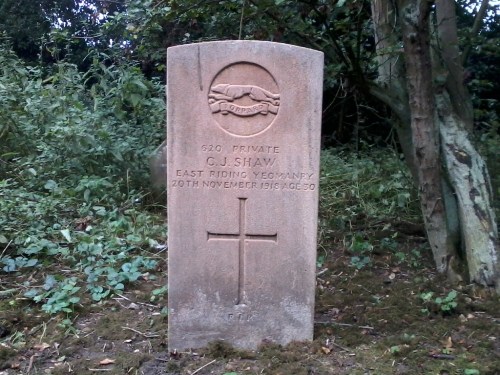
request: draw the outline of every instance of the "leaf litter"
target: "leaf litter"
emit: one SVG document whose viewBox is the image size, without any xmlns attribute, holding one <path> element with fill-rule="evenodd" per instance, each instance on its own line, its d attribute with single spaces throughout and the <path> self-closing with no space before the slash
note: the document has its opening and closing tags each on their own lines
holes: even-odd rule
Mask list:
<svg viewBox="0 0 500 375">
<path fill-rule="evenodd" d="M 469 374 L 492 375 L 500 373 L 499 300 L 487 291 L 468 286 L 452 287 L 433 271 L 432 258 L 423 255 L 418 268 L 383 249 L 370 256 L 370 262 L 360 269 L 352 266 L 350 250 L 344 241 L 332 240 L 326 249 L 322 264 L 318 266 L 314 342 L 293 342 L 285 347 L 266 341 L 255 351 L 239 350 L 222 341 L 214 342 L 203 348 L 169 353 L 167 346 L 166 294 L 152 293 L 166 285 L 166 259 L 159 263 L 154 278 L 143 278 L 133 283 L 131 290 L 115 294 L 110 298 L 97 303 L 83 300 L 76 308 L 68 323 L 67 316 L 49 316 L 42 313 L 18 291 L 13 300 L 11 294 L 0 298 L 0 331 L 4 333 L 0 339 L 0 375 L 25 374 L 140 374 L 144 375 L 203 374 L 233 375 L 250 374 L 295 375 L 317 374 Z M 399 237 L 398 251 L 409 253 L 421 245 L 422 239 Z M 457 291 L 456 308 L 444 312 L 433 301 L 444 301 L 452 289 Z M 3 290 L 17 289 L 20 284 L 21 275 L 9 274 L 0 282 Z M 433 297 L 426 303 L 420 295 L 432 292 Z"/>
</svg>

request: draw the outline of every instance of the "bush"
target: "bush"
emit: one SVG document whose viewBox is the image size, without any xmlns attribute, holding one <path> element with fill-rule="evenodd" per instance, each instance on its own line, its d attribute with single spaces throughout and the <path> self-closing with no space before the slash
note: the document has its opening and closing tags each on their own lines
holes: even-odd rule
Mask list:
<svg viewBox="0 0 500 375">
<path fill-rule="evenodd" d="M 108 66 L 100 56 L 95 56 L 90 70 L 84 73 L 71 64 L 61 62 L 45 70 L 24 65 L 6 45 L 0 44 L 0 273 L 11 274 L 27 268 L 39 267 L 41 279 L 25 281 L 26 297 L 43 304 L 43 310 L 49 313 L 72 312 L 84 290 L 90 298 L 97 301 L 135 281 L 146 271 L 155 267 L 154 253 L 166 238 L 166 227 L 162 218 L 139 207 L 150 186 L 148 158 L 164 137 L 164 112 L 163 89 L 159 83 L 146 80 L 137 68 L 129 64 Z"/>
<path fill-rule="evenodd" d="M 334 148 L 323 151 L 321 159 L 320 194 L 319 214 L 320 220 L 320 238 L 327 238 L 329 233 L 333 231 L 340 231 L 351 228 L 353 224 L 359 221 L 381 222 L 395 220 L 421 221 L 421 216 L 416 189 L 414 187 L 410 173 L 403 161 L 390 148 L 380 149 L 370 149 L 357 154 L 345 148 Z"/>
</svg>

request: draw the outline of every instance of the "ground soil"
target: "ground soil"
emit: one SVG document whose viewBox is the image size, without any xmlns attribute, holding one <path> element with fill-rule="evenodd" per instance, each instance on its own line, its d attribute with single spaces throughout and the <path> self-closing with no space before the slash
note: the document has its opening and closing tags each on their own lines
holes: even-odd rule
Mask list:
<svg viewBox="0 0 500 375">
<path fill-rule="evenodd" d="M 23 374 L 137 374 L 148 375 L 187 374 L 194 375 L 213 374 L 228 375 L 251 374 L 299 375 L 314 374 L 440 374 L 489 375 L 500 374 L 500 302 L 491 292 L 470 285 L 450 286 L 434 272 L 425 240 L 418 231 L 406 231 L 399 229 L 389 233 L 365 230 L 359 233 L 375 245 L 369 254 L 370 263 L 363 265 L 355 262 L 342 233 L 330 233 L 331 239 L 319 249 L 314 342 L 293 342 L 285 347 L 266 342 L 256 352 L 236 350 L 223 342 L 215 342 L 203 348 L 180 353 L 169 353 L 166 345 L 168 317 L 164 315 L 167 295 L 152 297 L 152 291 L 166 284 L 166 258 L 161 262 L 155 272 L 128 286 L 124 292 L 96 305 L 87 300 L 70 316 L 49 316 L 41 312 L 39 307 L 22 296 L 22 286 L 26 278 L 36 279 L 42 276 L 43 269 L 30 274 L 1 274 L 0 292 L 0 375 Z M 447 311 L 434 298 L 446 297 L 451 290 L 457 290 L 456 306 Z M 434 292 L 429 302 L 422 300 L 422 293 Z M 385 246 L 377 239 L 392 238 L 391 246 Z"/>
</svg>

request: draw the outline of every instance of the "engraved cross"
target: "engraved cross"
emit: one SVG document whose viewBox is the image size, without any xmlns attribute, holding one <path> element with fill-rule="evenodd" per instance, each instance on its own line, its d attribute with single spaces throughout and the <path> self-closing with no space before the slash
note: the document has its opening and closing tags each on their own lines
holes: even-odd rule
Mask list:
<svg viewBox="0 0 500 375">
<path fill-rule="evenodd" d="M 277 243 L 277 232 L 274 234 L 250 234 L 246 232 L 246 202 L 247 198 L 239 198 L 239 226 L 238 233 L 217 233 L 207 232 L 208 237 L 208 241 L 213 240 L 238 240 L 239 247 L 238 248 L 238 296 L 236 301 L 236 305 L 242 304 L 244 300 L 245 266 L 244 258 L 245 256 L 245 246 L 248 241 L 268 241 Z"/>
</svg>

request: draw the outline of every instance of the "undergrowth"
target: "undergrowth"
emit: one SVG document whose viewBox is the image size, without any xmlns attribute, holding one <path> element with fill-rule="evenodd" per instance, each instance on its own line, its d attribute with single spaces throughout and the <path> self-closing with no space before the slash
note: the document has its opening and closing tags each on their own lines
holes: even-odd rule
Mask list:
<svg viewBox="0 0 500 375">
<path fill-rule="evenodd" d="M 71 313 L 89 299 L 97 301 L 121 291 L 129 284 L 147 275 L 156 265 L 155 256 L 165 248 L 166 230 L 163 217 L 150 208 L 148 158 L 164 136 L 164 112 L 163 89 L 159 83 L 145 79 L 139 69 L 130 64 L 114 65 L 99 55 L 89 56 L 93 65 L 85 74 L 64 61 L 45 69 L 26 66 L 12 52 L 8 46 L 0 41 L 0 180 L 0 274 L 12 277 L 23 272 L 33 275 L 17 287 L 24 297 L 40 304 L 46 313 Z"/>
<path fill-rule="evenodd" d="M 163 137 L 164 104 L 160 84 L 146 80 L 134 66 L 109 64 L 103 56 L 92 56 L 93 66 L 85 73 L 79 72 L 75 66 L 62 62 L 47 70 L 25 66 L 5 45 L 0 45 L 0 102 L 1 106 L 0 157 L 0 273 L 12 276 L 33 270 L 35 277 L 26 280 L 18 287 L 24 297 L 40 304 L 43 311 L 50 313 L 71 313 L 88 300 L 96 302 L 122 291 L 130 284 L 144 277 L 152 278 L 157 258 L 165 248 L 166 230 L 162 215 L 150 209 L 148 159 Z M 390 219 L 412 219 L 418 217 L 415 196 L 410 177 L 400 159 L 389 150 L 374 149 L 355 155 L 347 149 L 326 150 L 322 156 L 320 215 L 320 240 L 325 242 L 337 229 L 349 233 L 345 240 L 353 254 L 353 266 L 360 269 L 369 262 L 369 253 L 373 247 L 370 242 L 356 235 L 352 224 L 362 217 L 384 221 L 389 225 Z"/>
<path fill-rule="evenodd" d="M 336 237 L 341 236 L 344 246 L 352 256 L 351 264 L 354 268 L 361 269 L 370 264 L 372 251 L 389 250 L 401 261 L 417 263 L 420 252 L 417 248 L 412 252 L 402 252 L 398 250 L 397 239 L 397 230 L 393 227 L 395 223 L 407 222 L 412 224 L 422 223 L 417 194 L 408 168 L 395 152 L 389 148 L 381 149 L 368 147 L 363 151 L 353 152 L 347 148 L 336 148 L 323 151 L 321 161 L 319 219 L 319 249 L 327 247 L 329 242 Z M 387 237 L 375 238 L 365 234 L 376 227 L 380 233 L 387 233 Z M 320 251 L 319 257 L 320 261 L 323 256 Z"/>
</svg>

